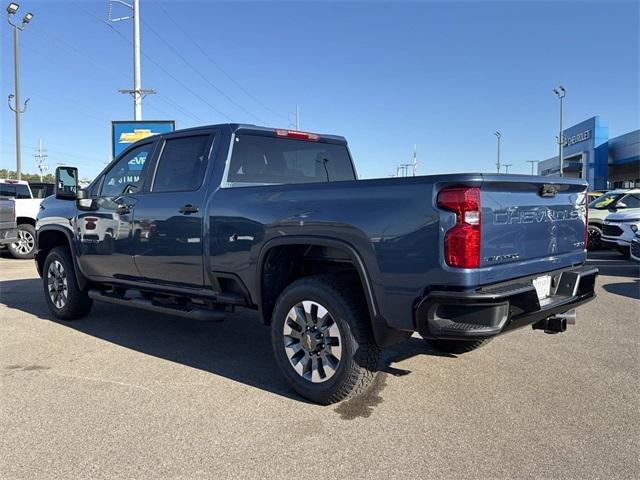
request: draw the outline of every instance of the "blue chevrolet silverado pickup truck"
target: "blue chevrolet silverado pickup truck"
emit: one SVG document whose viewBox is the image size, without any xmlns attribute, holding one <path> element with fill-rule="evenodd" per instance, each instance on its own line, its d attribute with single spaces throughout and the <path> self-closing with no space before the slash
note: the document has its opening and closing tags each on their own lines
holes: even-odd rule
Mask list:
<svg viewBox="0 0 640 480">
<path fill-rule="evenodd" d="M 37 265 L 49 309 L 58 319 L 71 320 L 86 316 L 95 300 L 205 321 L 222 319 L 237 306 L 257 309 L 264 323 L 270 326 L 274 358 L 292 387 L 306 398 L 325 405 L 365 392 L 375 378 L 381 348 L 404 340 L 417 331 L 434 349 L 463 354 L 507 331 L 526 326 L 552 333 L 561 332 L 575 319 L 574 308 L 594 298 L 595 269 L 586 266 L 587 184 L 575 179 L 473 173 L 381 179 L 359 180 L 344 137 L 236 124 L 223 124 L 184 130 L 151 137 L 131 145 L 82 190 L 77 186 L 78 172 L 74 167 L 60 167 L 56 173 L 56 195 L 43 200 L 37 222 Z"/>
</svg>

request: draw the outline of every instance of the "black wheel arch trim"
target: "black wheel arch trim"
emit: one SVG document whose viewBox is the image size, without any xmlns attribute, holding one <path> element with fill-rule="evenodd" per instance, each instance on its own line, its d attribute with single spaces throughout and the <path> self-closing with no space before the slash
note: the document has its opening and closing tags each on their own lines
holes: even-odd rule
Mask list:
<svg viewBox="0 0 640 480">
<path fill-rule="evenodd" d="M 36 253 L 35 257 L 36 265 L 40 274 L 41 274 L 39 267 L 40 254 L 39 245 L 39 239 L 43 232 L 53 231 L 61 233 L 66 236 L 74 267 L 74 271 L 77 282 L 80 289 L 83 290 L 88 286 L 88 280 L 82 271 L 77 258 L 77 253 L 75 248 L 75 244 L 73 240 L 73 232 L 66 228 L 59 225 L 46 225 L 36 229 Z M 45 259 L 41 259 L 43 263 Z"/>
<path fill-rule="evenodd" d="M 402 331 L 389 327 L 386 321 L 380 314 L 377 302 L 368 271 L 362 257 L 354 246 L 345 241 L 327 237 L 308 235 L 292 235 L 272 239 L 266 242 L 262 247 L 258 256 L 255 289 L 255 297 L 260 315 L 265 323 L 269 322 L 263 310 L 262 291 L 262 284 L 265 262 L 268 254 L 273 248 L 288 245 L 310 245 L 336 248 L 346 253 L 353 262 L 362 283 L 371 320 L 372 329 L 376 343 L 380 346 L 388 346 L 402 341 L 413 333 Z"/>
</svg>

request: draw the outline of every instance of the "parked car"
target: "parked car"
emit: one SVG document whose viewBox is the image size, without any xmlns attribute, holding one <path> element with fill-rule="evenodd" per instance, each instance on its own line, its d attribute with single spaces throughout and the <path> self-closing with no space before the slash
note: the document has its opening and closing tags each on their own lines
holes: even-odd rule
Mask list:
<svg viewBox="0 0 640 480">
<path fill-rule="evenodd" d="M 54 194 L 54 184 L 45 182 L 28 182 L 33 196 L 33 198 L 38 198 L 43 199 Z"/>
<path fill-rule="evenodd" d="M 631 242 L 630 249 L 630 258 L 635 261 L 640 262 L 640 231 L 637 231 L 634 236 L 634 237 Z"/>
<path fill-rule="evenodd" d="M 590 203 L 603 195 L 606 192 L 596 191 L 592 191 L 588 192 L 588 197 L 589 203 Z"/>
<path fill-rule="evenodd" d="M 603 224 L 605 219 L 609 214 L 619 212 L 640 212 L 640 189 L 623 189 L 610 191 L 594 200 L 589 205 L 588 222 L 589 220 L 589 228 L 588 249 L 597 249 L 602 247 L 601 241 Z"/>
<path fill-rule="evenodd" d="M 8 245 L 8 249 L 10 253 L 14 258 L 23 259 L 28 259 L 33 258 L 35 251 L 35 233 L 36 217 L 39 210 L 41 199 L 33 197 L 28 182 L 10 179 L 0 179 L 0 196 L 13 198 L 15 203 L 15 212 L 18 230 L 18 241 Z"/>
<path fill-rule="evenodd" d="M 0 197 L 0 246 L 4 246 L 17 241 L 17 226 L 15 214 L 15 204 L 14 200 L 10 198 Z"/>
<path fill-rule="evenodd" d="M 56 196 L 45 199 L 38 217 L 36 262 L 48 307 L 55 317 L 66 321 L 87 315 L 94 300 L 200 320 L 217 320 L 238 306 L 256 309 L 270 329 L 274 356 L 285 378 L 302 396 L 325 405 L 365 392 L 375 379 L 381 348 L 402 341 L 418 331 L 433 348 L 457 354 L 473 350 L 495 336 L 527 325 L 551 333 L 563 332 L 575 317 L 573 309 L 593 299 L 597 269 L 585 265 L 587 184 L 578 179 L 478 173 L 358 180 L 344 137 L 226 123 L 157 135 L 131 145 L 84 190 L 77 190 L 78 170 L 67 166 L 56 170 Z M 96 232 L 105 219 L 115 236 Z"/>
<path fill-rule="evenodd" d="M 604 247 L 614 249 L 627 256 L 629 255 L 629 248 L 633 238 L 640 228 L 640 209 L 635 209 L 635 211 L 624 213 L 613 213 L 607 216 L 603 225 L 601 242 Z"/>
</svg>

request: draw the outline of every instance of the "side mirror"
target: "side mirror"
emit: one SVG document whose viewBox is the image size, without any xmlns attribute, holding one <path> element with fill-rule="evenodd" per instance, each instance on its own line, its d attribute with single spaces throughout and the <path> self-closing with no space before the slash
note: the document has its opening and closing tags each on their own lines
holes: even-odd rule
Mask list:
<svg viewBox="0 0 640 480">
<path fill-rule="evenodd" d="M 78 170 L 74 167 L 57 167 L 55 173 L 55 195 L 57 199 L 74 200 L 77 198 L 78 186 Z"/>
</svg>

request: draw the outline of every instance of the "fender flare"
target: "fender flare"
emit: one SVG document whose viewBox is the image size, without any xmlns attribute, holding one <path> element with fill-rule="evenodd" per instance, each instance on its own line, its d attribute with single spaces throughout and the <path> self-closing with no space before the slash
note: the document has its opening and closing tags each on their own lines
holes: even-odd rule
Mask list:
<svg viewBox="0 0 640 480">
<path fill-rule="evenodd" d="M 51 231 L 55 231 L 61 233 L 66 237 L 71 254 L 74 267 L 74 272 L 79 287 L 83 290 L 88 286 L 88 280 L 81 270 L 77 258 L 77 254 L 73 240 L 73 233 L 69 229 L 59 225 L 46 225 L 36 230 L 36 265 L 39 265 L 39 255 L 40 253 L 38 248 L 40 235 L 44 232 Z M 44 259 L 42 259 L 43 263 Z"/>
<path fill-rule="evenodd" d="M 278 237 L 267 241 L 262 247 L 258 256 L 256 282 L 256 302 L 261 316 L 265 321 L 262 303 L 262 281 L 266 256 L 275 247 L 300 244 L 330 247 L 342 250 L 351 258 L 361 280 L 370 316 L 373 334 L 376 341 L 380 346 L 388 346 L 408 338 L 412 332 L 406 332 L 390 328 L 380 313 L 368 270 L 361 256 L 354 246 L 345 241 L 319 236 L 291 235 L 293 236 Z"/>
</svg>

